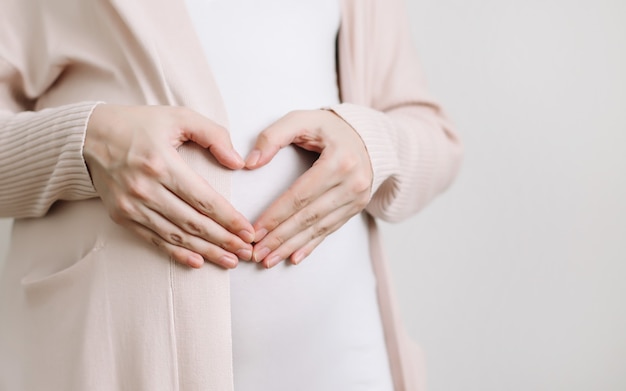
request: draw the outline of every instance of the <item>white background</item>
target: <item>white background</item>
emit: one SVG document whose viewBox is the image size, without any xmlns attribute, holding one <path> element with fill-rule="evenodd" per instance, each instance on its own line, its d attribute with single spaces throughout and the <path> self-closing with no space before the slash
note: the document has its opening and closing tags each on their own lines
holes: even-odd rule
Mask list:
<svg viewBox="0 0 626 391">
<path fill-rule="evenodd" d="M 432 92 L 443 102 L 463 137 L 467 153 L 462 171 L 453 188 L 420 214 L 400 225 L 383 225 L 400 301 L 409 330 L 426 350 L 430 391 L 514 391 L 519 390 L 626 391 L 626 2 L 622 0 L 474 0 L 410 0 L 409 7 L 415 39 Z M 9 221 L 0 219 L 0 259 L 6 251 Z"/>
</svg>

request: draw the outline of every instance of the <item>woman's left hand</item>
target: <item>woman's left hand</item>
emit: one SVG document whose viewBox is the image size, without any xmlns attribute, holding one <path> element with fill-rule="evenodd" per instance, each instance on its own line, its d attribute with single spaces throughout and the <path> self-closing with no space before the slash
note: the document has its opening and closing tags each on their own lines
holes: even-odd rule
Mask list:
<svg viewBox="0 0 626 391">
<path fill-rule="evenodd" d="M 330 234 L 338 229 L 352 217 L 364 209 L 369 201 L 373 173 L 369 156 L 360 137 L 352 127 L 333 112 L 325 110 L 292 111 L 260 133 L 253 150 L 246 159 L 246 169 L 256 169 L 270 162 L 280 149 L 291 144 L 321 154 L 316 162 L 264 211 L 254 225 L 256 233 L 253 259 L 269 269 L 287 258 L 294 264 L 298 264 L 306 257 Z"/>
</svg>

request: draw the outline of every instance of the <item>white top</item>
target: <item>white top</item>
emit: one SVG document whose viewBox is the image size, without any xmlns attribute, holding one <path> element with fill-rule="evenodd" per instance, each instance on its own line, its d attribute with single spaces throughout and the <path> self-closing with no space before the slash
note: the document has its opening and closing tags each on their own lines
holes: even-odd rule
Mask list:
<svg viewBox="0 0 626 391">
<path fill-rule="evenodd" d="M 362 216 L 356 216 L 328 238 L 300 265 L 292 266 L 284 262 L 269 271 L 254 263 L 242 262 L 231 273 L 234 372 L 235 390 L 242 391 L 393 390 L 375 290 L 376 284 L 369 257 L 367 230 Z M 291 110 L 314 109 L 338 102 L 335 56 L 335 43 L 340 21 L 339 0 L 186 0 L 194 24 L 223 97 L 230 120 L 230 130 L 235 148 L 244 156 L 250 151 L 259 132 Z M 313 163 L 316 156 L 293 146 L 282 149 L 268 166 L 254 171 L 236 171 L 232 178 L 231 200 L 234 206 L 252 221 L 280 194 Z"/>
</svg>

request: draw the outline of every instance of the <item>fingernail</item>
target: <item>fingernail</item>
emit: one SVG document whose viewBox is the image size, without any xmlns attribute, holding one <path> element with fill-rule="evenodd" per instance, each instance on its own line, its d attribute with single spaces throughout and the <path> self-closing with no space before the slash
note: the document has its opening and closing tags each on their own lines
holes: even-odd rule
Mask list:
<svg viewBox="0 0 626 391">
<path fill-rule="evenodd" d="M 303 261 L 305 257 L 305 254 L 302 252 L 298 252 L 294 254 L 292 258 L 292 264 L 297 265 Z"/>
<path fill-rule="evenodd" d="M 254 242 L 258 242 L 262 240 L 267 234 L 269 232 L 265 229 L 263 228 L 261 229 L 256 231 L 254 238 Z"/>
<path fill-rule="evenodd" d="M 269 248 L 265 247 L 264 247 L 257 251 L 254 251 L 253 253 L 252 260 L 257 263 L 263 260 L 270 252 Z"/>
<path fill-rule="evenodd" d="M 199 255 L 195 254 L 194 255 L 190 255 L 187 260 L 187 264 L 191 267 L 196 268 L 200 268 L 204 263 L 204 258 Z"/>
<path fill-rule="evenodd" d="M 234 150 L 232 150 L 231 153 L 231 157 L 236 161 L 237 165 L 245 165 L 245 163 L 242 157 Z"/>
<path fill-rule="evenodd" d="M 249 155 L 245 163 L 246 167 L 254 167 L 258 162 L 261 156 L 261 152 L 259 150 L 255 149 Z"/>
<path fill-rule="evenodd" d="M 228 268 L 233 268 L 237 266 L 238 260 L 233 254 L 228 254 L 223 256 L 219 259 L 219 260 L 221 264 Z"/>
<path fill-rule="evenodd" d="M 248 261 L 251 259 L 252 255 L 252 251 L 244 248 L 245 249 L 240 249 L 235 252 L 240 259 Z"/>
<path fill-rule="evenodd" d="M 255 239 L 255 234 L 247 230 L 243 230 L 238 233 L 238 235 L 239 237 L 246 242 L 249 243 L 253 242 Z"/>
<path fill-rule="evenodd" d="M 277 265 L 282 259 L 283 258 L 279 255 L 277 254 L 273 254 L 266 262 L 266 266 L 267 268 L 271 268 Z"/>
</svg>

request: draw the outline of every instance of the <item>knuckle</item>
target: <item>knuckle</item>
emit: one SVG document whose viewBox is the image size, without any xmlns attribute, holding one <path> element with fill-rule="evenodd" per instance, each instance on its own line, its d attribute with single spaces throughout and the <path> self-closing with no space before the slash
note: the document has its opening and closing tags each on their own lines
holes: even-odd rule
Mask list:
<svg viewBox="0 0 626 391">
<path fill-rule="evenodd" d="M 140 171 L 144 174 L 150 177 L 155 178 L 164 177 L 166 170 L 166 166 L 162 158 L 156 154 L 151 152 L 142 158 L 138 160 L 137 164 Z"/>
<path fill-rule="evenodd" d="M 262 145 L 266 145 L 271 144 L 271 138 L 268 131 L 264 131 L 260 133 L 257 138 L 257 142 Z"/>
<path fill-rule="evenodd" d="M 272 217 L 268 217 L 267 220 L 264 225 L 269 229 L 272 229 L 279 226 L 282 222 L 282 220 L 276 216 L 270 216 Z"/>
<path fill-rule="evenodd" d="M 120 197 L 115 201 L 115 205 L 116 211 L 112 212 L 120 218 L 124 219 L 129 218 L 134 214 L 135 209 L 133 205 L 128 198 L 124 197 Z"/>
<path fill-rule="evenodd" d="M 177 233 L 171 233 L 170 232 L 169 237 L 172 243 L 179 245 L 186 243 L 182 235 Z"/>
<path fill-rule="evenodd" d="M 238 249 L 242 246 L 239 240 L 234 237 L 229 237 L 224 240 L 220 241 L 221 245 L 221 247 L 227 250 L 231 250 Z"/>
<path fill-rule="evenodd" d="M 311 236 L 311 240 L 314 240 L 320 237 L 324 237 L 328 235 L 329 233 L 330 227 L 326 225 L 321 225 L 321 224 L 313 228 L 315 229 L 313 231 L 313 232 Z"/>
<path fill-rule="evenodd" d="M 199 236 L 203 234 L 205 232 L 204 231 L 201 227 L 201 225 L 195 222 L 196 221 L 185 221 L 184 226 L 185 230 L 193 235 Z"/>
<path fill-rule="evenodd" d="M 160 237 L 156 236 L 151 236 L 150 238 L 150 242 L 158 248 L 163 248 L 164 246 L 163 240 Z"/>
<path fill-rule="evenodd" d="M 353 181 L 352 188 L 353 192 L 357 193 L 362 193 L 368 191 L 370 186 L 370 180 L 366 175 L 360 174 L 355 177 Z"/>
<path fill-rule="evenodd" d="M 236 215 L 228 221 L 225 227 L 229 227 L 226 229 L 232 230 L 236 229 L 239 231 L 246 229 L 247 229 L 248 225 L 249 225 L 248 221 L 244 217 L 240 215 Z"/>
<path fill-rule="evenodd" d="M 138 180 L 134 180 L 128 184 L 128 194 L 133 197 L 142 201 L 146 201 L 149 198 L 150 194 L 148 187 L 149 187 L 144 181 Z"/>
<path fill-rule="evenodd" d="M 243 241 L 236 238 L 231 238 L 226 241 L 226 244 L 228 251 L 235 251 L 243 247 L 244 247 L 244 245 Z"/>
<path fill-rule="evenodd" d="M 226 251 L 232 252 L 232 251 L 241 248 L 242 244 L 237 237 L 230 235 L 225 235 L 217 238 L 211 239 L 206 239 L 213 243 L 217 246 Z"/>
<path fill-rule="evenodd" d="M 158 227 L 158 225 L 155 221 L 155 219 L 153 215 L 149 214 L 143 214 L 141 217 L 142 226 L 143 225 L 149 227 Z"/>
<path fill-rule="evenodd" d="M 196 205 L 200 208 L 200 211 L 204 214 L 209 216 L 213 216 L 215 213 L 215 207 L 212 203 L 204 201 L 200 199 L 196 199 L 195 201 Z"/>
<path fill-rule="evenodd" d="M 299 193 L 292 189 L 287 190 L 289 193 L 293 208 L 296 210 L 300 210 L 302 209 L 309 204 L 310 200 L 309 197 Z"/>
<path fill-rule="evenodd" d="M 319 214 L 313 211 L 303 211 L 302 222 L 302 224 L 306 227 L 312 226 L 314 224 L 319 220 Z"/>
<path fill-rule="evenodd" d="M 350 172 L 358 165 L 358 161 L 354 157 L 348 156 L 346 156 L 339 161 L 337 165 L 337 171 L 342 174 L 345 174 Z"/>
<path fill-rule="evenodd" d="M 120 225 L 122 225 L 123 224 L 125 220 L 123 216 L 120 214 L 118 210 L 113 210 L 109 212 L 109 217 L 110 215 L 111 220 Z"/>
<path fill-rule="evenodd" d="M 286 238 L 285 238 L 281 235 L 277 235 L 270 238 L 268 247 L 271 249 L 275 249 L 280 247 L 281 246 L 286 242 Z"/>
</svg>

